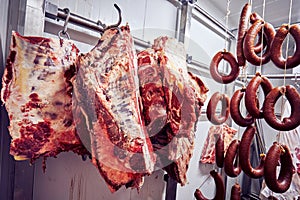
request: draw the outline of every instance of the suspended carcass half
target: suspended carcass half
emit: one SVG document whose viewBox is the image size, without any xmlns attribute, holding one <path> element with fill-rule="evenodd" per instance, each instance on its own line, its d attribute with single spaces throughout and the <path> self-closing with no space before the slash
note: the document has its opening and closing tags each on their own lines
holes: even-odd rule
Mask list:
<svg viewBox="0 0 300 200">
<path fill-rule="evenodd" d="M 138 84 L 136 56 L 132 38 L 128 26 L 124 26 L 119 29 L 112 29 L 106 30 L 96 46 L 88 53 L 79 57 L 77 65 L 78 69 L 77 75 L 73 82 L 74 84 L 74 115 L 79 136 L 92 155 L 92 160 L 107 183 L 112 192 L 117 190 L 123 185 L 130 187 L 140 187 L 143 180 L 143 176 L 150 173 L 154 170 L 155 158 L 150 140 L 144 127 L 140 112 L 141 102 L 139 95 L 139 88 Z"/>
<path fill-rule="evenodd" d="M 32 161 L 40 157 L 56 156 L 59 152 L 71 150 L 80 154 L 85 154 L 87 153 L 76 134 L 72 113 L 72 86 L 69 79 L 74 75 L 74 63 L 77 57 L 79 51 L 71 41 L 38 37 L 24 37 L 13 31 L 12 36 L 9 55 L 3 77 L 1 96 L 2 100 L 5 105 L 10 120 L 9 131 L 12 138 L 10 148 L 10 152 L 16 160 L 32 159 Z"/>
<path fill-rule="evenodd" d="M 186 174 L 191 156 L 194 148 L 194 144 L 196 123 L 200 112 L 201 107 L 206 99 L 207 88 L 200 79 L 187 71 L 186 56 L 183 44 L 178 42 L 174 39 L 166 37 L 159 37 L 154 42 L 153 47 L 145 50 L 138 54 L 138 70 L 143 108 L 142 112 L 153 147 L 154 151 L 157 156 L 157 165 L 165 169 L 170 176 L 182 185 L 186 185 L 187 179 Z"/>
</svg>

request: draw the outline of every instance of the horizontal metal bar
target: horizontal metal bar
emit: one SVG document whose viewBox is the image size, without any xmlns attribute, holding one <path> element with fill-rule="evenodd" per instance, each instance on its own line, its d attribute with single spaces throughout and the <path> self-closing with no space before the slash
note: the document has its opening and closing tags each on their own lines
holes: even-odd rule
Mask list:
<svg viewBox="0 0 300 200">
<path fill-rule="evenodd" d="M 300 78 L 299 75 L 300 77 L 300 74 L 264 74 L 262 75 L 270 79 L 283 79 L 284 77 L 287 78 L 297 78 L 297 77 Z M 247 75 L 247 79 L 251 79 L 252 78 L 256 76 L 254 75 Z M 240 79 L 244 79 L 245 77 L 245 75 L 240 75 L 239 77 Z"/>
<path fill-rule="evenodd" d="M 214 17 L 211 15 L 206 11 L 198 5 L 196 3 L 194 7 L 196 11 L 197 11 L 211 22 L 218 27 L 223 31 L 229 35 L 232 39 L 235 39 L 236 38 L 234 34 L 226 27 Z"/>
<path fill-rule="evenodd" d="M 78 15 L 74 14 L 75 13 L 70 13 L 69 22 L 76 25 L 80 26 L 84 28 L 102 33 L 103 33 L 104 29 L 100 26 L 99 22 L 96 22 Z M 46 2 L 45 7 L 45 16 L 52 19 L 59 20 L 66 20 L 66 19 L 68 15 L 64 10 L 57 7 L 56 5 L 49 2 Z"/>
</svg>

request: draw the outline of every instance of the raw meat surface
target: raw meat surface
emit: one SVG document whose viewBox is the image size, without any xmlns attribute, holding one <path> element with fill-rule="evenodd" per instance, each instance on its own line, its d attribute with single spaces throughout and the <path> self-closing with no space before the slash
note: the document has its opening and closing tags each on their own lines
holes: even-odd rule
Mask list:
<svg viewBox="0 0 300 200">
<path fill-rule="evenodd" d="M 72 113 L 72 86 L 69 79 L 74 75 L 74 63 L 79 51 L 71 41 L 38 37 L 25 37 L 20 35 L 16 32 L 12 32 L 12 36 L 10 48 L 10 52 L 3 77 L 3 87 L 1 93 L 1 98 L 5 105 L 10 120 L 9 131 L 12 138 L 10 148 L 10 152 L 16 160 L 32 159 L 32 161 L 42 156 L 47 157 L 52 156 L 56 156 L 59 152 L 71 150 L 80 154 L 85 154 L 87 153 L 76 134 Z"/>
</svg>

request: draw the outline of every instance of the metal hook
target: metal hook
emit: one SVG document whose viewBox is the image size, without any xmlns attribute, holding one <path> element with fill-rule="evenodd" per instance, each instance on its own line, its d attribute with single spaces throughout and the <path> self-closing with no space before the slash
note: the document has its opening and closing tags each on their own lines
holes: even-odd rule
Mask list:
<svg viewBox="0 0 300 200">
<path fill-rule="evenodd" d="M 63 36 L 67 36 L 66 37 L 69 41 L 70 37 L 69 34 L 67 32 L 67 27 L 69 22 L 70 16 L 70 10 L 68 8 L 64 8 L 64 11 L 67 15 L 64 23 L 63 30 L 60 30 L 58 33 L 59 40 L 60 38 L 61 40 Z"/>
<path fill-rule="evenodd" d="M 121 10 L 117 4 L 114 4 L 115 9 L 116 7 L 117 13 L 118 11 L 119 18 L 117 23 L 112 25 L 106 26 L 106 24 L 102 23 L 99 19 L 97 22 L 98 25 L 102 26 L 104 31 L 108 29 L 114 28 L 118 28 L 118 27 L 121 23 L 122 21 Z"/>
<path fill-rule="evenodd" d="M 67 15 L 65 20 L 63 29 L 62 33 L 65 34 L 67 33 L 67 27 L 70 17 L 70 10 L 67 8 L 65 8 L 64 11 L 65 11 Z"/>
</svg>

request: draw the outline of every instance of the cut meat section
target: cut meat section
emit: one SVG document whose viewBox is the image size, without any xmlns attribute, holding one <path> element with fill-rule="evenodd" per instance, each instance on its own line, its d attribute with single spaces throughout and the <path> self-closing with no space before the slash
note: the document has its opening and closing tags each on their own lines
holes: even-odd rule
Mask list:
<svg viewBox="0 0 300 200">
<path fill-rule="evenodd" d="M 143 104 L 143 108 L 142 112 L 148 132 L 151 138 L 152 145 L 157 156 L 157 166 L 165 169 L 170 176 L 183 186 L 187 183 L 186 174 L 194 146 L 195 130 L 197 119 L 199 115 L 201 107 L 206 99 L 207 88 L 199 78 L 187 72 L 187 68 L 185 56 L 186 56 L 183 44 L 178 42 L 174 39 L 166 37 L 159 37 L 154 42 L 152 49 L 146 49 L 138 54 L 138 70 L 140 85 L 140 90 Z"/>
<path fill-rule="evenodd" d="M 207 137 L 202 150 L 200 161 L 201 163 L 205 163 L 214 164 L 215 162 L 215 147 L 216 139 L 215 135 L 218 135 L 223 134 L 224 142 L 224 154 L 225 154 L 229 145 L 237 132 L 237 130 L 230 127 L 226 124 L 221 124 L 223 125 L 212 125 L 209 129 Z"/>
<path fill-rule="evenodd" d="M 10 122 L 9 131 L 12 138 L 10 152 L 16 160 L 32 159 L 32 161 L 40 157 L 56 156 L 59 152 L 71 150 L 80 154 L 84 154 L 88 153 L 82 145 L 76 134 L 72 114 L 72 86 L 69 79 L 75 73 L 74 63 L 78 54 L 78 50 L 71 41 L 38 37 L 24 37 L 13 31 L 10 49 L 10 54 L 8 58 L 3 78 L 3 87 L 1 93 L 1 97 L 7 110 Z"/>
<path fill-rule="evenodd" d="M 136 56 L 132 38 L 128 26 L 124 26 L 119 29 L 114 29 L 106 30 L 95 48 L 85 55 L 80 56 L 78 60 L 78 72 L 74 84 L 74 114 L 79 136 L 85 145 L 91 151 L 93 163 L 99 170 L 112 192 L 116 191 L 123 185 L 130 187 L 140 187 L 144 175 L 149 174 L 154 170 L 155 156 L 153 153 L 151 142 L 144 127 L 140 112 L 141 102 L 139 95 L 139 89 L 138 85 Z"/>
</svg>

